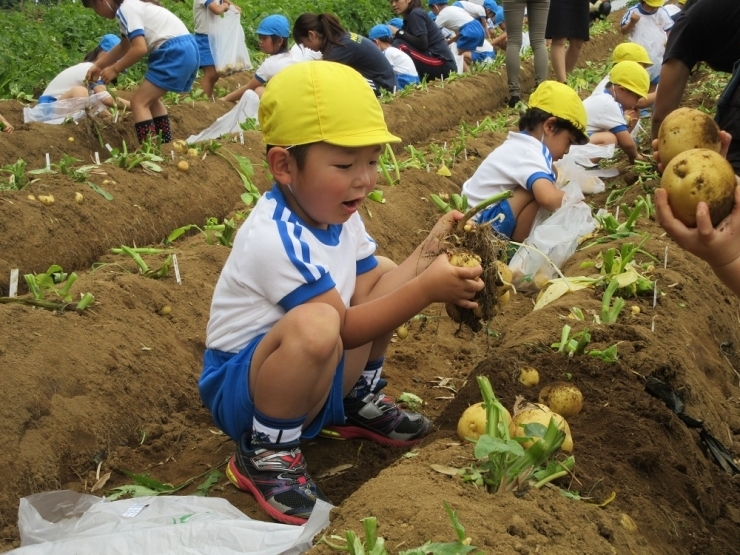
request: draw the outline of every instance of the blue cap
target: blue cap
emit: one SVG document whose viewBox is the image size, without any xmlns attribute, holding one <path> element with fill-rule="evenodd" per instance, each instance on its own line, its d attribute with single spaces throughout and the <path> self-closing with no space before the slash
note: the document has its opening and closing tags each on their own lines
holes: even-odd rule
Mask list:
<svg viewBox="0 0 740 555">
<path fill-rule="evenodd" d="M 116 46 L 120 43 L 120 39 L 118 36 L 111 34 L 106 34 L 99 43 L 99 47 L 106 52 L 109 52 Z"/>
<path fill-rule="evenodd" d="M 428 0 L 428 4 L 429 6 L 436 5 L 445 5 L 447 4 L 447 0 Z"/>
<path fill-rule="evenodd" d="M 494 25 L 497 26 L 501 24 L 504 20 L 504 11 L 503 7 L 499 6 L 498 6 L 495 12 L 495 14 Z"/>
<path fill-rule="evenodd" d="M 284 38 L 288 38 L 290 34 L 290 26 L 286 17 L 282 15 L 271 15 L 264 18 L 260 23 L 257 29 L 257 34 L 265 36 L 278 36 Z"/>
<path fill-rule="evenodd" d="M 392 18 L 388 23 L 388 25 L 392 26 L 398 29 L 402 28 L 403 26 L 404 20 L 401 18 L 396 17 L 398 18 Z"/>
<path fill-rule="evenodd" d="M 431 11 L 429 11 L 428 14 L 432 21 L 436 21 L 436 14 L 435 14 Z"/>
<path fill-rule="evenodd" d="M 386 38 L 387 39 L 392 39 L 393 35 L 389 26 L 385 24 L 378 24 L 371 28 L 368 35 L 369 39 L 373 40 Z"/>
<path fill-rule="evenodd" d="M 498 3 L 494 0 L 484 0 L 483 5 L 485 9 L 489 10 L 495 14 L 498 8 Z"/>
</svg>

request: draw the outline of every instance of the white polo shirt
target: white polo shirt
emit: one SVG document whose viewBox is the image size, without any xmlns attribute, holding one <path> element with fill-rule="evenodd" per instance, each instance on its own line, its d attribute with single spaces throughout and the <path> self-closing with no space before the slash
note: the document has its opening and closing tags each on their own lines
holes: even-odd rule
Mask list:
<svg viewBox="0 0 740 555">
<path fill-rule="evenodd" d="M 160 6 L 139 0 L 124 0 L 118 9 L 115 16 L 118 22 L 121 33 L 130 40 L 138 36 L 143 36 L 149 53 L 154 51 L 166 41 L 172 38 L 189 34 L 188 29 L 180 19 L 168 10 Z"/>
<path fill-rule="evenodd" d="M 627 130 L 627 123 L 622 108 L 610 93 L 605 89 L 600 93 L 595 93 L 583 101 L 587 114 L 587 134 L 590 135 L 599 131 L 610 131 L 614 133 Z"/>
<path fill-rule="evenodd" d="M 462 8 L 450 5 L 441 10 L 437 16 L 435 21 L 438 27 L 444 28 L 449 30 L 456 34 L 458 34 L 462 26 L 474 20 L 474 19 L 467 11 Z"/>
</svg>

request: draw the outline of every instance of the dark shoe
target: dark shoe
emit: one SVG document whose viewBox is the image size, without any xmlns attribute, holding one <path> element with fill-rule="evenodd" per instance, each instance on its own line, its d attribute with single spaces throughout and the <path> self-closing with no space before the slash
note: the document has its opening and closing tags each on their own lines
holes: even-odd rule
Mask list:
<svg viewBox="0 0 740 555">
<path fill-rule="evenodd" d="M 508 101 L 507 104 L 509 108 L 515 108 L 516 106 L 520 101 L 520 97 L 518 96 L 511 96 Z"/>
<path fill-rule="evenodd" d="M 429 419 L 418 413 L 403 411 L 394 402 L 381 392 L 374 392 L 356 400 L 345 400 L 345 412 L 346 420 L 345 425 L 329 426 L 320 432 L 323 437 L 343 440 L 359 438 L 365 438 L 384 445 L 403 447 L 415 445 L 431 430 L 432 424 Z"/>
<path fill-rule="evenodd" d="M 299 446 L 298 442 L 278 445 L 258 445 L 246 450 L 243 439 L 227 466 L 226 475 L 235 486 L 252 494 L 263 509 L 274 519 L 280 522 L 293 525 L 303 525 L 310 516 L 317 499 L 329 502 L 307 472 L 306 464 Z"/>
</svg>

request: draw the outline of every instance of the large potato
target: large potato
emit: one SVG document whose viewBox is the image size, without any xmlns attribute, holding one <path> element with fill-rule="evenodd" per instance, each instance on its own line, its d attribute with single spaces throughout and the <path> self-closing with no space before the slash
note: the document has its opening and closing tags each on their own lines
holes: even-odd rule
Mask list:
<svg viewBox="0 0 740 555">
<path fill-rule="evenodd" d="M 675 217 L 689 227 L 696 227 L 696 207 L 700 201 L 707 202 L 712 223 L 715 227 L 733 210 L 736 182 L 735 173 L 728 161 L 718 153 L 708 149 L 692 149 L 678 155 L 667 165 L 661 180 L 661 187 L 667 191 L 669 204 Z"/>
<path fill-rule="evenodd" d="M 581 392 L 575 385 L 565 382 L 555 382 L 542 389 L 539 395 L 539 402 L 547 406 L 554 412 L 567 419 L 580 413 L 583 405 L 583 396 Z"/>
<path fill-rule="evenodd" d="M 487 418 L 485 406 L 480 402 L 467 408 L 460 417 L 457 428 L 458 437 L 464 442 L 468 438 L 476 441 L 481 435 L 485 434 Z M 511 414 L 503 407 L 503 411 L 500 415 L 500 417 L 508 428 L 511 422 Z"/>
<path fill-rule="evenodd" d="M 554 419 L 559 429 L 565 433 L 565 438 L 561 446 L 561 451 L 570 452 L 573 450 L 573 441 L 569 427 L 565 419 L 560 415 L 553 412 L 546 406 L 542 404 L 531 404 L 515 414 L 512 419 L 509 428 L 509 433 L 512 438 L 525 436 L 524 425 L 536 423 L 540 424 L 547 428 L 551 419 Z M 533 444 L 532 440 L 521 444 L 524 449 L 528 448 Z"/>
<path fill-rule="evenodd" d="M 714 120 L 708 115 L 696 109 L 690 108 L 679 108 L 668 115 L 660 126 L 658 138 L 658 149 L 661 161 L 665 166 L 676 156 L 682 152 L 693 149 L 704 148 L 720 153 L 720 129 Z"/>
</svg>

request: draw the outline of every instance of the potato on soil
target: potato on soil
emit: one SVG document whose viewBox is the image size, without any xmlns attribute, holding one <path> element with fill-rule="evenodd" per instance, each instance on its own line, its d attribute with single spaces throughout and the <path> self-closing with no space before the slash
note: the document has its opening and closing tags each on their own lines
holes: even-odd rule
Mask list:
<svg viewBox="0 0 740 555">
<path fill-rule="evenodd" d="M 185 140 L 176 140 L 172 143 L 174 151 L 178 153 L 183 153 L 187 151 L 188 150 L 188 146 Z"/>
<path fill-rule="evenodd" d="M 480 402 L 472 405 L 465 410 L 458 421 L 457 430 L 458 437 L 464 442 L 468 438 L 475 440 L 479 439 L 481 435 L 485 434 L 487 417 L 484 403 Z M 504 411 L 499 415 L 508 428 L 511 423 L 511 414 L 503 407 Z"/>
<path fill-rule="evenodd" d="M 526 387 L 533 387 L 538 385 L 540 379 L 538 370 L 533 367 L 529 366 L 525 366 L 518 369 L 517 374 L 518 372 L 517 378 L 520 383 Z"/>
<path fill-rule="evenodd" d="M 404 326 L 399 326 L 396 330 L 396 334 L 399 339 L 403 340 L 407 338 L 408 336 L 408 329 Z"/>
<path fill-rule="evenodd" d="M 81 204 L 84 202 L 84 198 L 83 194 L 79 192 L 75 192 L 75 201 L 77 204 Z"/>
<path fill-rule="evenodd" d="M 565 438 L 561 446 L 561 450 L 568 452 L 573 451 L 573 442 L 569 427 L 565 419 L 560 415 L 552 411 L 546 406 L 542 404 L 527 404 L 520 410 L 513 415 L 509 429 L 510 437 L 525 437 L 525 432 L 523 426 L 529 424 L 537 423 L 547 427 L 552 417 L 558 426 L 565 434 Z M 521 444 L 524 449 L 528 448 L 533 444 L 532 440 Z"/>
<path fill-rule="evenodd" d="M 187 161 L 183 160 L 180 160 L 177 165 L 177 169 L 180 171 L 185 172 L 189 170 L 189 165 Z"/>
<path fill-rule="evenodd" d="M 554 412 L 566 418 L 579 414 L 582 409 L 583 403 L 583 396 L 581 392 L 575 385 L 565 382 L 555 382 L 544 387 L 539 394 L 539 403 L 544 404 Z"/>
<path fill-rule="evenodd" d="M 38 195 L 38 200 L 43 204 L 46 206 L 50 206 L 54 204 L 55 200 L 53 196 L 54 195 Z"/>
<path fill-rule="evenodd" d="M 733 210 L 736 179 L 733 168 L 727 160 L 718 153 L 707 149 L 692 149 L 677 155 L 666 167 L 661 180 L 661 187 L 668 192 L 668 201 L 674 216 L 688 227 L 696 227 L 696 207 L 701 200 L 707 203 L 712 223 L 715 227 Z"/>
<path fill-rule="evenodd" d="M 690 108 L 680 108 L 670 113 L 661 124 L 658 137 L 658 150 L 661 162 L 666 166 L 675 156 L 685 151 L 698 148 L 704 148 L 720 153 L 720 130 L 717 124 L 709 115 L 696 109 Z"/>
</svg>

